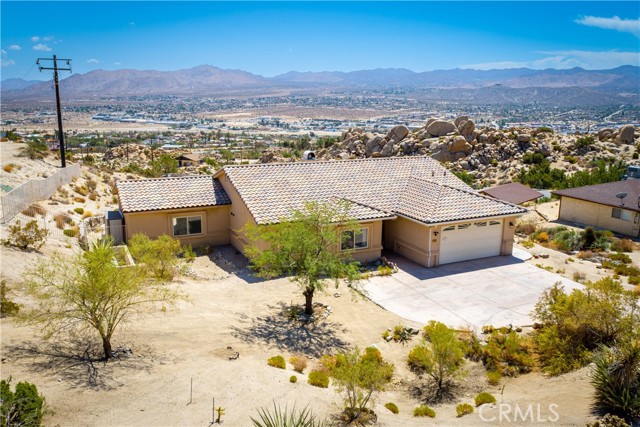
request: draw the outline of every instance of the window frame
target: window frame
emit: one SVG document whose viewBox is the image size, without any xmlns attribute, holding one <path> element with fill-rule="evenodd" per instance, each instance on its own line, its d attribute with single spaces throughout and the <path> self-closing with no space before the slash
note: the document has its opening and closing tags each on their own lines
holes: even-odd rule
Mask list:
<svg viewBox="0 0 640 427">
<path fill-rule="evenodd" d="M 618 220 L 630 222 L 634 220 L 634 216 L 632 211 L 618 207 L 612 207 L 611 217 Z M 616 216 L 616 211 L 618 214 L 618 216 Z"/>
<path fill-rule="evenodd" d="M 341 232 L 340 251 L 356 251 L 360 250 L 369 249 L 370 245 L 370 232 L 369 227 L 361 227 L 356 230 L 344 230 Z M 366 234 L 366 246 L 358 247 L 356 245 L 356 236 L 359 234 Z M 349 241 L 343 237 L 348 233 L 352 233 L 351 243 L 351 247 L 345 247 L 345 243 L 349 243 Z"/>
<path fill-rule="evenodd" d="M 170 219 L 170 223 L 171 233 L 172 237 L 179 238 L 187 238 L 191 237 L 200 236 L 204 234 L 204 215 L 201 213 L 190 213 L 183 215 L 172 215 Z M 186 234 L 176 234 L 175 229 L 177 221 L 181 219 L 186 219 Z M 193 220 L 197 218 L 200 222 L 200 233 L 190 233 L 190 220 Z"/>
</svg>

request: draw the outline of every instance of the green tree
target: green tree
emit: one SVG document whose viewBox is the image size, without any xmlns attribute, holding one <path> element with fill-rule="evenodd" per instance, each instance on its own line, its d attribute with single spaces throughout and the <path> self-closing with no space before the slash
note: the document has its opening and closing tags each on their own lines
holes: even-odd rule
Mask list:
<svg viewBox="0 0 640 427">
<path fill-rule="evenodd" d="M 156 159 L 150 162 L 149 175 L 156 177 L 177 172 L 178 166 L 178 161 L 166 154 L 163 154 Z"/>
<path fill-rule="evenodd" d="M 149 277 L 146 269 L 136 266 L 121 268 L 116 265 L 114 249 L 110 241 L 92 245 L 92 249 L 69 260 L 57 254 L 48 261 L 41 262 L 27 273 L 29 289 L 39 302 L 38 307 L 27 313 L 25 318 L 28 322 L 42 325 L 46 338 L 61 332 L 85 328 L 98 333 L 102 342 L 104 358 L 108 360 L 113 357 L 111 339 L 118 326 L 130 319 L 132 315 L 157 307 L 158 303 L 171 304 L 179 297 L 177 293 L 160 282 Z"/>
<path fill-rule="evenodd" d="M 350 204 L 346 202 L 330 203 L 307 202 L 303 210 L 293 211 L 292 218 L 276 224 L 264 225 L 247 225 L 243 230 L 250 243 L 246 248 L 246 253 L 260 277 L 270 278 L 282 275 L 293 275 L 292 279 L 301 289 L 305 298 L 305 313 L 309 315 L 313 314 L 313 297 L 315 292 L 323 290 L 327 281 L 332 281 L 337 287 L 342 277 L 351 285 L 359 278 L 359 262 L 350 262 L 352 250 L 341 250 L 341 245 L 346 233 L 356 231 L 357 223 L 350 217 Z"/>
<path fill-rule="evenodd" d="M 411 368 L 417 372 L 421 372 L 425 373 L 431 377 L 436 387 L 435 401 L 441 398 L 448 392 L 453 380 L 460 372 L 464 359 L 466 346 L 462 341 L 457 338 L 455 330 L 451 329 L 441 322 L 431 321 L 424 329 L 424 333 L 427 343 L 415 347 L 409 352 L 408 363 Z"/>
<path fill-rule="evenodd" d="M 178 256 L 184 253 L 179 241 L 165 234 L 155 239 L 151 239 L 143 233 L 137 233 L 132 236 L 128 243 L 129 250 L 136 263 L 147 269 L 150 275 L 159 280 L 171 281 L 177 272 L 179 261 Z"/>
<path fill-rule="evenodd" d="M 0 427 L 7 427 L 13 426 L 36 427 L 40 426 L 43 413 L 44 399 L 38 392 L 37 387 L 33 384 L 26 382 L 21 382 L 16 385 L 14 393 L 10 386 L 11 377 L 9 380 L 4 380 L 0 381 L 0 391 L 1 411 Z"/>
<path fill-rule="evenodd" d="M 391 363 L 384 361 L 379 350 L 369 346 L 362 354 L 358 348 L 337 356 L 336 365 L 329 373 L 333 378 L 339 392 L 344 393 L 344 420 L 348 423 L 357 422 L 364 424 L 370 417 L 374 394 L 384 390 L 386 385 L 391 381 L 393 375 L 394 367 Z"/>
</svg>

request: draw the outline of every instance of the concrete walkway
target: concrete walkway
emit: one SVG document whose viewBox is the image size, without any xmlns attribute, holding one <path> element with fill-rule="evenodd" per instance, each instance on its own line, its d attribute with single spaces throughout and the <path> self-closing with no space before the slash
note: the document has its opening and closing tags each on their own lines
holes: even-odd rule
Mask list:
<svg viewBox="0 0 640 427">
<path fill-rule="evenodd" d="M 376 276 L 365 282 L 363 286 L 371 300 L 389 311 L 409 320 L 424 324 L 431 320 L 440 321 L 452 327 L 467 327 L 480 328 L 485 325 L 504 326 L 524 326 L 533 324 L 531 314 L 538 299 L 542 292 L 557 282 L 561 282 L 567 292 L 582 285 L 553 273 L 523 262 L 526 252 L 520 251 L 513 256 L 500 256 L 449 264 L 435 268 L 425 268 L 399 256 L 386 257 L 397 264 L 400 271 L 390 276 Z"/>
</svg>

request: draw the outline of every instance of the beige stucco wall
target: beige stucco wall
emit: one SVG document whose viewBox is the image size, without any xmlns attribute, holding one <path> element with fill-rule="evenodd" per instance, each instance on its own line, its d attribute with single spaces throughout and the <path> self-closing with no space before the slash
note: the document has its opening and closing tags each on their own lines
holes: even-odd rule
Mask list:
<svg viewBox="0 0 640 427">
<path fill-rule="evenodd" d="M 182 209 L 148 212 L 125 213 L 125 226 L 127 240 L 135 233 L 143 233 L 152 238 L 165 234 L 173 237 L 172 218 L 177 217 L 201 215 L 203 222 L 202 226 L 203 234 L 190 236 L 176 236 L 180 241 L 182 245 L 190 245 L 194 247 L 209 245 L 221 245 L 228 244 L 230 239 L 229 231 L 230 205 L 213 207 Z"/>
<path fill-rule="evenodd" d="M 256 224 L 254 219 L 250 212 L 234 187 L 226 175 L 223 173 L 217 177 L 232 202 L 229 214 L 229 232 L 231 245 L 244 254 L 244 248 L 248 243 L 248 242 L 242 232 L 243 227 L 247 224 Z"/>
<path fill-rule="evenodd" d="M 369 244 L 368 248 L 354 250 L 352 255 L 354 259 L 362 263 L 365 263 L 377 260 L 381 257 L 382 247 L 382 220 L 377 220 L 379 221 L 363 222 L 359 223 L 359 227 L 368 229 L 368 234 Z"/>
<path fill-rule="evenodd" d="M 638 213 L 632 211 L 632 217 L 636 220 L 628 221 L 611 217 L 613 207 L 568 197 L 562 195 L 560 205 L 559 219 L 574 223 L 578 223 L 596 227 L 635 237 L 639 236 L 638 229 Z"/>
</svg>

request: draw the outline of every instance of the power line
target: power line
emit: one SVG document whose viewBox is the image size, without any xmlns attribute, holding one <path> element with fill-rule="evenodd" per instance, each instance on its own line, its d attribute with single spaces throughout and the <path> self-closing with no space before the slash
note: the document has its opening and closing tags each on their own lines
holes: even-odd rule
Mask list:
<svg viewBox="0 0 640 427">
<path fill-rule="evenodd" d="M 54 82 L 56 94 L 58 129 L 59 140 L 60 148 L 61 166 L 66 168 L 65 149 L 64 136 L 63 132 L 61 110 L 59 90 L 59 86 L 58 71 L 72 71 L 70 65 L 72 59 L 57 59 L 56 55 L 53 55 L 53 58 L 38 58 L 36 62 L 40 71 L 47 70 L 54 70 Z M 53 61 L 53 67 L 45 67 L 40 65 L 40 61 Z M 57 60 L 65 61 L 68 68 L 59 68 L 57 64 Z"/>
</svg>

